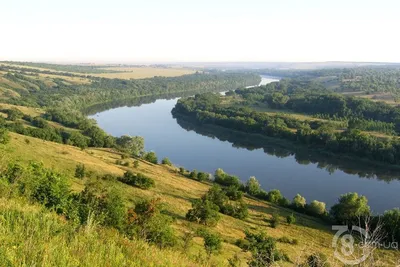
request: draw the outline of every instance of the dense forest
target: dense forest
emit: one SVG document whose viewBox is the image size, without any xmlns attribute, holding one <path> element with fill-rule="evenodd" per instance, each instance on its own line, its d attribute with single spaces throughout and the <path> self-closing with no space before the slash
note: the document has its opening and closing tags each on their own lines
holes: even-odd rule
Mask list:
<svg viewBox="0 0 400 267">
<path fill-rule="evenodd" d="M 238 94 L 245 100 L 245 105 L 233 105 L 227 106 L 221 105 L 223 97 L 210 93 L 179 100 L 172 113 L 188 116 L 201 124 L 212 124 L 240 131 L 285 139 L 303 144 L 314 148 L 336 153 L 348 154 L 390 164 L 400 164 L 400 141 L 396 138 L 382 138 L 360 131 L 363 129 L 380 131 L 392 133 L 396 133 L 398 122 L 398 108 L 386 104 L 364 99 L 360 99 L 333 94 L 320 92 L 302 87 L 291 88 L 285 81 L 247 90 L 238 90 L 227 95 Z M 286 109 L 316 115 L 320 117 L 331 118 L 335 120 L 322 120 L 318 119 L 302 120 L 284 113 L 270 113 L 253 110 L 250 105 L 263 103 L 276 109 Z M 340 123 L 335 123 L 336 119 Z"/>
<path fill-rule="evenodd" d="M 168 78 L 164 77 L 157 77 L 149 79 L 132 80 L 99 78 L 91 78 L 91 84 L 69 84 L 63 79 L 54 79 L 51 85 L 47 84 L 42 81 L 34 78 L 38 74 L 22 71 L 16 72 L 8 72 L 4 77 L 12 82 L 25 85 L 25 89 L 14 89 L 19 93 L 20 97 L 11 97 L 8 101 L 8 103 L 19 105 L 48 107 L 55 106 L 61 106 L 78 109 L 101 103 L 143 96 L 157 95 L 175 93 L 182 93 L 190 91 L 194 93 L 230 90 L 233 88 L 237 88 L 250 85 L 258 84 L 260 80 L 260 76 L 249 73 L 244 73 L 240 74 L 234 73 L 194 74 Z"/>
</svg>

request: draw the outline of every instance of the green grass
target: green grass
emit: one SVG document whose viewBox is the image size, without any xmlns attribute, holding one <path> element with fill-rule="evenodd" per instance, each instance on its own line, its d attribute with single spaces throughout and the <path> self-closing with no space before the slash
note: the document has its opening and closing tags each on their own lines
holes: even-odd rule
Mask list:
<svg viewBox="0 0 400 267">
<path fill-rule="evenodd" d="M 140 240 L 131 241 L 123 237 L 115 230 L 99 227 L 92 221 L 86 225 L 77 227 L 67 222 L 62 218 L 37 206 L 27 204 L 22 201 L 2 198 L 0 202 L 0 266 L 129 266 L 195 266 L 194 262 L 178 251 L 168 250 L 160 250 Z"/>
</svg>

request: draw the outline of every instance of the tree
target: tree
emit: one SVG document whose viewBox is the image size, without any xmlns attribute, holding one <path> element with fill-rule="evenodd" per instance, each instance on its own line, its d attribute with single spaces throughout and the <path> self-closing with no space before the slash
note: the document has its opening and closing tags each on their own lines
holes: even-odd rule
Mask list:
<svg viewBox="0 0 400 267">
<path fill-rule="evenodd" d="M 338 203 L 333 206 L 330 211 L 331 216 L 339 223 L 348 224 L 353 222 L 359 217 L 368 216 L 370 213 L 370 208 L 368 205 L 368 199 L 364 196 L 360 196 L 356 193 L 346 193 L 348 194 L 341 195 L 338 201 Z"/>
<path fill-rule="evenodd" d="M 203 237 L 204 239 L 204 245 L 206 252 L 209 258 L 213 253 L 219 253 L 222 247 L 222 242 L 221 237 L 217 234 L 213 234 L 209 232 L 206 232 Z"/>
<path fill-rule="evenodd" d="M 81 179 L 85 177 L 85 165 L 83 164 L 78 164 L 76 167 L 75 172 L 75 176 L 76 178 L 80 178 Z"/>
<path fill-rule="evenodd" d="M 318 215 L 318 216 L 326 214 L 326 204 L 324 202 L 320 202 L 316 200 L 314 200 L 309 204 L 308 208 L 309 212 L 314 215 Z"/>
<path fill-rule="evenodd" d="M 118 148 L 122 151 L 128 153 L 133 156 L 138 157 L 143 153 L 144 147 L 144 138 L 139 136 L 132 136 L 124 135 L 116 139 L 116 143 Z"/>
<path fill-rule="evenodd" d="M 186 217 L 189 221 L 193 221 L 209 226 L 215 226 L 218 222 L 220 218 L 219 211 L 219 207 L 211 201 L 201 198 L 203 199 L 198 199 L 193 201 L 192 205 L 192 209 L 190 209 L 186 215 Z"/>
<path fill-rule="evenodd" d="M 253 196 L 255 196 L 260 192 L 261 188 L 261 187 L 256 177 L 252 176 L 251 176 L 247 182 L 246 184 L 246 188 L 249 194 Z"/>
<path fill-rule="evenodd" d="M 170 166 L 172 165 L 171 161 L 169 160 L 170 159 L 166 157 L 162 159 L 162 164 Z"/>
<path fill-rule="evenodd" d="M 69 136 L 66 143 L 71 145 L 80 147 L 82 149 L 86 148 L 88 145 L 87 141 L 87 137 L 86 137 L 79 132 L 77 131 L 73 131 Z"/>
<path fill-rule="evenodd" d="M 279 260 L 278 253 L 275 240 L 271 237 L 266 236 L 264 233 L 253 234 L 249 232 L 246 232 L 246 237 L 245 239 L 249 242 L 248 247 L 244 250 L 248 250 L 252 253 L 252 258 L 248 261 L 248 265 L 254 267 L 271 266 L 275 261 Z"/>
<path fill-rule="evenodd" d="M 392 242 L 399 242 L 400 240 L 400 209 L 396 208 L 385 212 L 382 219 L 383 225 L 384 228 L 388 236 L 386 237 Z"/>
<path fill-rule="evenodd" d="M 283 197 L 280 191 L 276 189 L 269 191 L 267 195 L 267 200 L 272 203 L 278 204 L 282 201 Z"/>
<path fill-rule="evenodd" d="M 298 194 L 293 198 L 292 205 L 297 209 L 304 209 L 306 205 L 306 199 L 299 194 Z"/>
<path fill-rule="evenodd" d="M 154 164 L 158 164 L 158 160 L 157 156 L 155 152 L 149 152 L 145 154 L 144 159 L 145 160 Z"/>
</svg>

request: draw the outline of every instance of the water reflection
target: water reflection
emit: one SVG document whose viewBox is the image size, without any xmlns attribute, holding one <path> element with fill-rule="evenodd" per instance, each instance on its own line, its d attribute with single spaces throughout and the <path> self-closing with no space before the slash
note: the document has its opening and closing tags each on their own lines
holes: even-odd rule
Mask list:
<svg viewBox="0 0 400 267">
<path fill-rule="evenodd" d="M 174 116 L 178 124 L 184 129 L 188 131 L 193 131 L 204 136 L 212 138 L 216 138 L 221 141 L 226 141 L 232 144 L 233 147 L 240 148 L 244 148 L 251 151 L 258 149 L 262 149 L 266 154 L 280 158 L 284 158 L 294 156 L 297 163 L 303 165 L 316 164 L 319 169 L 325 170 L 332 175 L 335 171 L 340 170 L 351 175 L 357 175 L 361 178 L 374 179 L 382 180 L 388 182 L 395 180 L 400 180 L 400 169 L 395 167 L 385 166 L 374 164 L 370 162 L 366 163 L 356 159 L 344 157 L 341 158 L 337 155 L 331 155 L 312 150 L 299 146 L 293 146 L 293 143 L 289 143 L 284 140 L 282 140 L 244 133 L 234 131 L 222 128 L 217 126 L 196 124 L 189 121 L 182 117 Z"/>
</svg>

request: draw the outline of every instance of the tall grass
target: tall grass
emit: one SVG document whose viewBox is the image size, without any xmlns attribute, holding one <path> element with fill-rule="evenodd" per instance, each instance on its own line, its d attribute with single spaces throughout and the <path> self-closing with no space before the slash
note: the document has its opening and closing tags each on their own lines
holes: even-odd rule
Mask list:
<svg viewBox="0 0 400 267">
<path fill-rule="evenodd" d="M 90 219 L 88 224 L 80 227 L 75 226 L 54 213 L 49 212 L 38 206 L 29 205 L 22 200 L 0 198 L 0 266 L 192 266 L 196 265 L 179 252 L 167 249 L 160 250 L 140 240 L 129 240 L 123 237 L 115 230 L 97 226 L 95 222 Z"/>
</svg>

